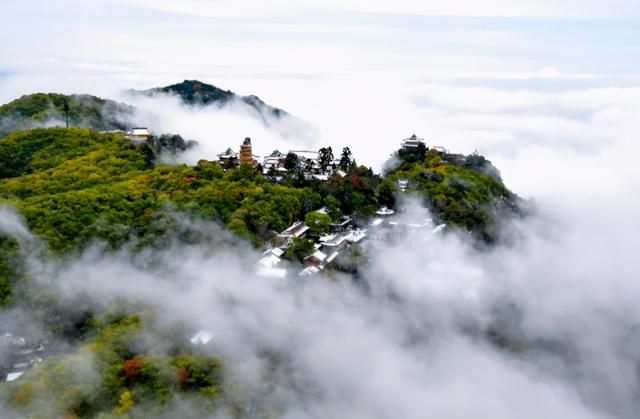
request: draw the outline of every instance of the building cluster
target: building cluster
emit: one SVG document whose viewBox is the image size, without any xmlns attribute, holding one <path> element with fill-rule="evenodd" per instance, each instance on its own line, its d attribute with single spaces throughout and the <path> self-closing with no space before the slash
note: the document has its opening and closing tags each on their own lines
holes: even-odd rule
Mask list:
<svg viewBox="0 0 640 419">
<path fill-rule="evenodd" d="M 289 263 L 283 258 L 288 248 L 292 245 L 294 238 L 305 238 L 313 241 L 313 249 L 303 258 L 303 267 L 299 272 L 299 276 L 306 276 L 313 275 L 331 267 L 335 267 L 339 256 L 353 246 L 362 242 L 367 236 L 367 230 L 355 226 L 351 218 L 345 216 L 330 224 L 330 233 L 317 236 L 309 234 L 310 228 L 302 221 L 296 221 L 291 226 L 273 238 L 272 247 L 264 252 L 263 256 L 258 263 L 257 273 L 261 276 L 278 277 L 283 277 L 287 275 Z M 326 213 L 326 208 L 322 208 L 317 212 Z"/>
<path fill-rule="evenodd" d="M 345 267 L 341 264 L 351 258 L 341 258 L 341 256 L 348 255 L 354 246 L 360 246 L 366 249 L 368 246 L 387 245 L 397 238 L 408 237 L 409 230 L 423 230 L 426 234 L 422 234 L 427 240 L 432 235 L 438 234 L 446 227 L 445 223 L 435 227 L 431 219 L 414 219 L 407 220 L 405 215 L 397 216 L 395 211 L 382 206 L 376 213 L 376 217 L 371 220 L 366 226 L 359 226 L 349 217 L 343 217 L 330 225 L 331 230 L 328 234 L 314 236 L 309 233 L 310 229 L 303 221 L 297 221 L 274 238 L 269 249 L 265 251 L 258 263 L 256 272 L 259 276 L 283 278 L 287 276 L 291 269 L 296 270 L 299 277 L 309 277 L 321 272 Z M 313 241 L 313 248 L 303 260 L 303 266 L 294 268 L 284 257 L 294 238 L 305 238 Z M 319 212 L 327 212 L 323 207 Z"/>
<path fill-rule="evenodd" d="M 11 333 L 5 333 L 0 338 L 0 382 L 8 382 L 13 381 L 19 378 L 29 369 L 35 365 L 41 363 L 46 353 L 46 349 L 43 342 L 35 343 L 29 342 L 25 337 L 15 336 Z"/>
<path fill-rule="evenodd" d="M 333 173 L 337 173 L 343 176 L 347 174 L 339 169 L 340 160 L 334 159 L 324 164 L 321 161 L 320 151 L 300 150 L 290 150 L 286 153 L 275 150 L 267 156 L 261 157 L 253 154 L 251 139 L 246 137 L 240 147 L 239 153 L 230 148 L 217 155 L 219 163 L 225 168 L 229 168 L 237 166 L 240 164 L 247 164 L 256 167 L 261 167 L 263 174 L 277 179 L 292 170 L 291 163 L 307 178 L 310 179 L 327 180 Z M 295 155 L 295 163 L 287 162 L 288 155 Z"/>
</svg>

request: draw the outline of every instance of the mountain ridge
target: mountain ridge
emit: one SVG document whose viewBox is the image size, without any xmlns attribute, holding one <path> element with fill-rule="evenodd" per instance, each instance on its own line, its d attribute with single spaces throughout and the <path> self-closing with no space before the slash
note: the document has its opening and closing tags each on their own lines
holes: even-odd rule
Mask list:
<svg viewBox="0 0 640 419">
<path fill-rule="evenodd" d="M 131 123 L 135 108 L 130 105 L 112 100 L 102 98 L 88 94 L 74 94 L 68 95 L 57 93 L 35 93 L 24 95 L 0 106 L 0 136 L 15 131 L 59 125 L 65 125 L 66 120 L 65 109 L 65 103 L 68 107 L 69 125 L 73 127 L 83 127 L 98 130 L 126 130 Z"/>
<path fill-rule="evenodd" d="M 138 90 L 132 89 L 128 91 L 135 94 L 141 94 L 151 96 L 162 94 L 176 95 L 187 105 L 195 106 L 224 105 L 235 100 L 239 101 L 251 107 L 257 111 L 273 117 L 278 118 L 291 115 L 289 113 L 279 108 L 271 106 L 255 95 L 242 96 L 237 94 L 230 90 L 224 90 L 214 85 L 195 80 L 185 80 L 182 82 L 162 87 L 157 87 L 144 90 Z"/>
<path fill-rule="evenodd" d="M 141 123 L 136 121 L 136 107 L 129 104 L 88 94 L 75 94 L 45 93 L 40 92 L 24 95 L 0 106 L 0 136 L 16 131 L 65 125 L 67 115 L 70 127 L 90 128 L 100 131 L 125 130 Z M 291 124 L 300 128 L 308 128 L 306 123 L 296 118 L 284 110 L 270 105 L 255 95 L 241 96 L 229 90 L 224 90 L 213 85 L 196 80 L 187 80 L 175 84 L 143 90 L 130 89 L 125 92 L 133 96 L 140 95 L 151 97 L 162 95 L 176 95 L 185 105 L 197 107 L 217 106 L 221 108 L 236 103 L 242 104 L 249 115 L 262 123 L 265 127 L 274 129 L 285 137 L 291 135 L 284 125 Z M 65 114 L 65 102 L 68 108 Z M 286 120 L 287 124 L 280 124 Z"/>
</svg>

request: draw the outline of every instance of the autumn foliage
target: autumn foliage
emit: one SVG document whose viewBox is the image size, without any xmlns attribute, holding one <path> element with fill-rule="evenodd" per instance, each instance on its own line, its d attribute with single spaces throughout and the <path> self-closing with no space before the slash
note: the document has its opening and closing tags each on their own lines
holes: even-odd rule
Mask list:
<svg viewBox="0 0 640 419">
<path fill-rule="evenodd" d="M 137 357 L 130 360 L 124 361 L 122 368 L 122 372 L 128 385 L 135 383 L 138 377 L 143 364 L 141 357 Z"/>
</svg>

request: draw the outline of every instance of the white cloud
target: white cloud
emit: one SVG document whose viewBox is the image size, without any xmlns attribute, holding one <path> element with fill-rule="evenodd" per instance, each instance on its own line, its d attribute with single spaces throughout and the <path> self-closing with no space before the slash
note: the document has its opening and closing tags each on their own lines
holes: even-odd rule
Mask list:
<svg viewBox="0 0 640 419">
<path fill-rule="evenodd" d="M 518 16 L 523 17 L 582 17 L 627 16 L 631 12 L 638 13 L 638 4 L 631 0 L 616 0 L 605 5 L 595 0 L 580 1 L 574 0 L 566 0 L 561 3 L 548 0 L 536 1 L 490 0 L 477 1 L 467 0 L 454 0 L 446 2 L 411 0 L 403 0 L 391 3 L 383 0 L 328 0 L 321 4 L 308 0 L 299 1 L 281 0 L 271 1 L 267 3 L 258 1 L 238 3 L 230 0 L 207 1 L 203 0 L 178 1 L 174 0 L 136 0 L 134 4 L 149 8 L 179 13 L 189 13 L 201 16 L 231 17 L 242 16 L 271 16 L 296 12 L 325 10 L 330 11 L 441 16 L 469 16 L 492 17 Z"/>
</svg>

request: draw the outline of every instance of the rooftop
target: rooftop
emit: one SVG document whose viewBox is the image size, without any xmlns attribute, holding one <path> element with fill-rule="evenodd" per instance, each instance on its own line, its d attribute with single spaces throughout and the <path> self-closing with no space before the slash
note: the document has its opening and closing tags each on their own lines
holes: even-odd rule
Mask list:
<svg viewBox="0 0 640 419">
<path fill-rule="evenodd" d="M 195 345 L 203 344 L 201 345 L 203 345 L 208 343 L 213 337 L 211 334 L 204 330 L 201 330 L 195 335 L 190 339 L 190 342 Z"/>
</svg>

